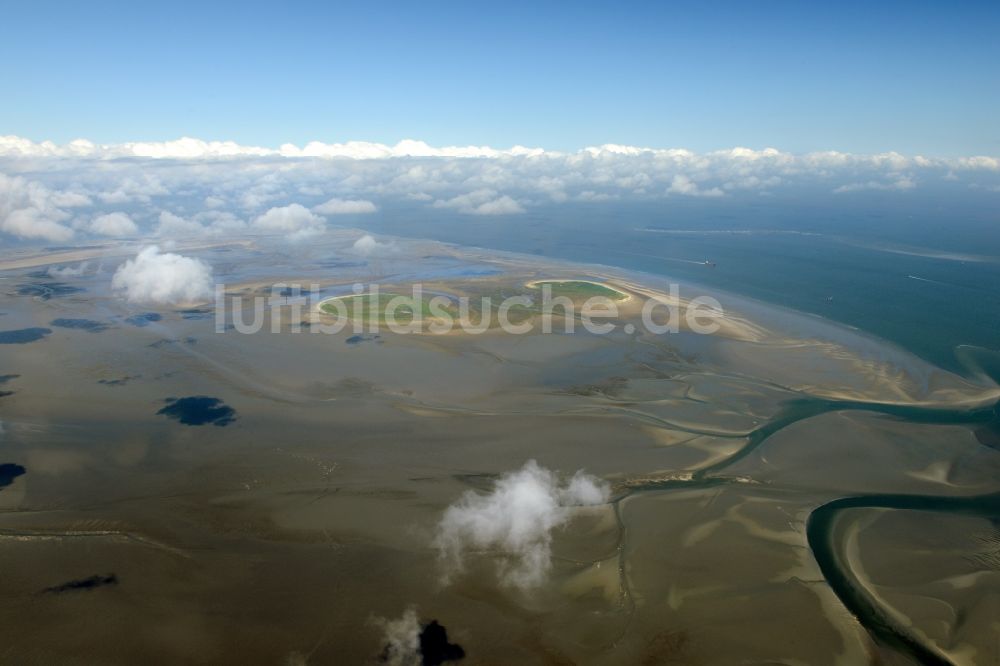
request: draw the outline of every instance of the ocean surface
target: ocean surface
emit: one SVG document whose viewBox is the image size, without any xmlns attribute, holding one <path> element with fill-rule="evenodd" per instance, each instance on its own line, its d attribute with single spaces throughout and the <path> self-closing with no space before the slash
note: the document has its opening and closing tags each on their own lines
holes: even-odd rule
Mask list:
<svg viewBox="0 0 1000 666">
<path fill-rule="evenodd" d="M 800 199 L 771 201 L 766 198 L 670 199 L 647 203 L 564 203 L 532 208 L 526 215 L 503 217 L 458 216 L 445 211 L 388 207 L 363 222 L 371 232 L 440 240 L 463 245 L 507 250 L 566 260 L 604 264 L 676 278 L 679 282 L 704 285 L 827 318 L 865 331 L 903 347 L 936 364 L 954 370 L 964 369 L 954 352 L 960 344 L 1000 350 L 1000 214 L 990 204 L 997 194 L 931 191 L 925 194 L 878 192 L 846 196 L 805 192 Z"/>
</svg>

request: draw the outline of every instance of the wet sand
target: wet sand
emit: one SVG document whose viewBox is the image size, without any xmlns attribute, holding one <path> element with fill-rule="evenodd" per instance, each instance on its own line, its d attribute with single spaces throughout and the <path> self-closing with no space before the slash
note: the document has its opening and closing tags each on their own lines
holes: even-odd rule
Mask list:
<svg viewBox="0 0 1000 666">
<path fill-rule="evenodd" d="M 4 263 L 0 329 L 51 328 L 43 339 L 0 347 L 0 375 L 19 375 L 4 382 L 0 460 L 26 469 L 0 491 L 0 566 L 15 574 L 0 585 L 0 656 L 12 663 L 376 663 L 385 641 L 374 617 L 398 618 L 409 605 L 445 626 L 470 663 L 916 663 L 930 654 L 954 664 L 996 660 L 997 532 L 990 496 L 1000 490 L 1000 453 L 976 433 L 997 430 L 997 386 L 985 377 L 962 378 L 854 331 L 718 293 L 727 317 L 718 335 L 628 333 L 590 334 L 393 334 L 350 345 L 351 327 L 334 335 L 305 332 L 214 333 L 215 322 L 173 309 L 129 306 L 108 293 L 113 259 L 95 273 L 58 279 L 82 290 L 46 300 L 17 293 L 21 282 L 43 282 L 20 258 Z M 346 231 L 308 247 L 271 249 L 257 241 L 184 252 L 213 262 L 231 294 L 253 294 L 276 281 L 318 283 L 327 298 L 374 279 L 392 291 L 416 282 L 453 295 L 516 294 L 534 280 L 592 279 L 629 294 L 618 323 L 636 323 L 645 298 L 669 298 L 664 281 L 603 267 L 542 264 L 536 259 L 398 239 L 392 261 L 349 257 L 353 235 Z M 612 484 L 612 503 L 577 509 L 572 522 L 553 533 L 554 568 L 544 585 L 530 593 L 502 587 L 491 573 L 499 552 L 476 552 L 466 572 L 446 585 L 431 537 L 444 510 L 468 489 L 488 490 L 493 479 L 532 460 L 566 474 L 582 468 Z M 914 515 L 919 510 L 876 500 L 820 510 L 843 498 L 886 496 L 962 498 L 938 507 L 932 526 Z M 53 327 L 53 320 L 86 320 L 100 325 Z M 82 587 L 71 583 L 113 577 L 116 582 Z M 682 289 L 683 302 L 701 293 Z"/>
</svg>

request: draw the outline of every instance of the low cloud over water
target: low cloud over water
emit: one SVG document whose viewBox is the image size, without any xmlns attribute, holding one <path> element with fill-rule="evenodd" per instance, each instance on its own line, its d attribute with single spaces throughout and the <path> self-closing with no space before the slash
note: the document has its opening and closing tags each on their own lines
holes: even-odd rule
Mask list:
<svg viewBox="0 0 1000 666">
<path fill-rule="evenodd" d="M 573 507 L 603 504 L 608 501 L 610 494 L 609 486 L 601 480 L 579 471 L 567 481 L 561 481 L 555 473 L 538 465 L 534 460 L 529 460 L 522 469 L 500 476 L 491 492 L 485 495 L 470 490 L 447 509 L 438 526 L 435 542 L 446 570 L 444 577 L 446 581 L 463 571 L 466 556 L 470 551 L 489 550 L 501 551 L 502 557 L 497 564 L 497 573 L 503 584 L 524 589 L 541 585 L 551 568 L 551 548 L 552 532 L 569 521 Z"/>
</svg>

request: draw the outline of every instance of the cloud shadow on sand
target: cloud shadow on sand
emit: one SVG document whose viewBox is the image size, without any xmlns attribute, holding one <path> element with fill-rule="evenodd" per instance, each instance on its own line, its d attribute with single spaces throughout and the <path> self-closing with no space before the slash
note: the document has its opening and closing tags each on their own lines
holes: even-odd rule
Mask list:
<svg viewBox="0 0 1000 666">
<path fill-rule="evenodd" d="M 196 426 L 210 424 L 221 427 L 229 425 L 236 420 L 236 411 L 217 398 L 206 396 L 190 396 L 179 398 L 166 398 L 167 405 L 159 410 L 157 414 L 176 420 L 185 425 Z"/>
</svg>

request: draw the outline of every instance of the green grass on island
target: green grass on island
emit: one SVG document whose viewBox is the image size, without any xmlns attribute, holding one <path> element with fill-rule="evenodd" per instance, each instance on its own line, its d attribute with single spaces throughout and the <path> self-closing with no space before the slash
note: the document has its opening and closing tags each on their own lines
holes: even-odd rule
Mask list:
<svg viewBox="0 0 1000 666">
<path fill-rule="evenodd" d="M 566 297 L 574 301 L 584 300 L 594 297 L 604 297 L 614 300 L 624 300 L 629 298 L 628 294 L 611 287 L 595 282 L 580 280 L 539 280 L 528 284 L 530 288 L 541 290 L 544 285 L 550 285 L 552 297 Z"/>
<path fill-rule="evenodd" d="M 568 298 L 575 303 L 581 303 L 591 298 L 601 297 L 616 301 L 629 299 L 629 294 L 600 283 L 581 280 L 539 280 L 512 289 L 493 286 L 468 290 L 463 297 L 468 299 L 464 311 L 474 325 L 486 316 L 490 318 L 490 328 L 496 323 L 496 312 L 509 297 L 531 298 L 531 304 L 509 303 L 504 314 L 510 323 L 517 324 L 543 313 L 541 299 L 543 286 L 549 285 L 552 298 L 562 297 Z M 448 304 L 430 308 L 431 296 L 424 296 L 415 305 L 412 297 L 392 292 L 380 292 L 376 294 L 352 294 L 327 299 L 320 304 L 319 309 L 324 314 L 343 317 L 350 320 L 382 325 L 388 324 L 387 311 L 393 311 L 395 323 L 405 325 L 413 323 L 418 313 L 421 321 L 429 321 L 443 317 L 460 318 L 462 311 L 457 300 L 449 300 Z M 489 315 L 484 314 L 483 309 L 488 303 Z"/>
</svg>

